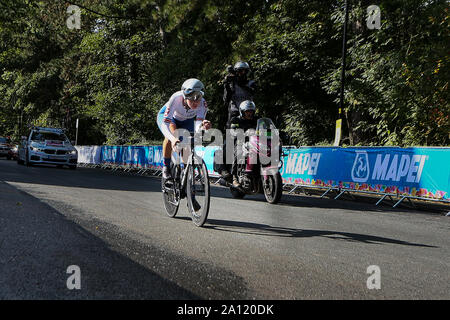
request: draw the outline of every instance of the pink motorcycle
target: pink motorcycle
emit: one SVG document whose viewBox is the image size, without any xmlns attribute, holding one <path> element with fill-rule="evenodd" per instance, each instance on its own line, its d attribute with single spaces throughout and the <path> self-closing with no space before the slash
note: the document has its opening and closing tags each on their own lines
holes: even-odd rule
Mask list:
<svg viewBox="0 0 450 320">
<path fill-rule="evenodd" d="M 240 188 L 236 188 L 228 184 L 233 198 L 242 198 L 247 194 L 263 193 L 267 201 L 272 204 L 278 203 L 282 194 L 282 180 L 280 170 L 282 163 L 281 159 L 282 153 L 281 143 L 278 131 L 270 118 L 262 118 L 257 121 L 257 126 L 255 131 L 251 133 L 247 133 L 248 141 L 242 144 L 237 143 L 238 152 L 242 152 L 240 158 L 238 155 L 237 168 L 237 172 L 238 180 L 241 186 Z"/>
</svg>

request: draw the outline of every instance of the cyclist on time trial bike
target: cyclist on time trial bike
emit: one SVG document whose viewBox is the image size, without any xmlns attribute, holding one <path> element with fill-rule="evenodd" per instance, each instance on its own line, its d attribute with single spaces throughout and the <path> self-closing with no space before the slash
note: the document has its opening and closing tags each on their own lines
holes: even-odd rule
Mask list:
<svg viewBox="0 0 450 320">
<path fill-rule="evenodd" d="M 192 78 L 185 81 L 182 86 L 180 91 L 175 92 L 164 106 L 159 110 L 157 118 L 157 124 L 165 138 L 163 144 L 163 156 L 164 160 L 163 173 L 163 179 L 172 179 L 170 170 L 171 158 L 173 148 L 180 142 L 179 138 L 175 135 L 175 130 L 182 128 L 194 133 L 195 120 L 202 121 L 202 125 L 203 129 L 207 130 L 211 128 L 211 123 L 205 119 L 207 111 L 207 103 L 204 97 L 204 85 L 199 79 Z"/>
</svg>

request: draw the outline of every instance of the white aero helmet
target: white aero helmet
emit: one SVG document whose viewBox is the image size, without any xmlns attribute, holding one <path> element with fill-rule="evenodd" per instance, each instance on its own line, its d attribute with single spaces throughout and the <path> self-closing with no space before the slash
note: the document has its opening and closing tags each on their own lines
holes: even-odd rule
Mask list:
<svg viewBox="0 0 450 320">
<path fill-rule="evenodd" d="M 182 85 L 181 89 L 183 93 L 183 97 L 186 99 L 191 100 L 198 100 L 202 98 L 204 94 L 204 85 L 200 80 L 193 78 L 186 80 Z"/>
<path fill-rule="evenodd" d="M 245 111 L 253 111 L 255 114 L 256 108 L 255 104 L 253 101 L 249 100 L 246 100 L 240 103 L 239 109 L 241 116 L 244 116 Z"/>
</svg>

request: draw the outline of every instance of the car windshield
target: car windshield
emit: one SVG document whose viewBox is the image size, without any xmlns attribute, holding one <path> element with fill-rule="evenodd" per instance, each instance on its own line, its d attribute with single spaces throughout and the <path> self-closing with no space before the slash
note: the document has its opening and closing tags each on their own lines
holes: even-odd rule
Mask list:
<svg viewBox="0 0 450 320">
<path fill-rule="evenodd" d="M 67 141 L 67 139 L 65 135 L 51 132 L 34 132 L 31 138 L 32 141 L 44 141 L 48 140 L 59 141 Z"/>
<path fill-rule="evenodd" d="M 4 138 L 5 137 L 0 137 L 0 143 L 5 143 L 5 144 L 9 142 L 8 139 Z"/>
</svg>

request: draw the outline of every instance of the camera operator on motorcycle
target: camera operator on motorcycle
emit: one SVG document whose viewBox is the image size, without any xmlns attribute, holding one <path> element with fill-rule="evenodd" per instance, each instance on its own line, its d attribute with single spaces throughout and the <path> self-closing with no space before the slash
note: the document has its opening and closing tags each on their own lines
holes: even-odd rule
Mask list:
<svg viewBox="0 0 450 320">
<path fill-rule="evenodd" d="M 228 110 L 228 118 L 226 126 L 226 129 L 230 129 L 231 119 L 240 116 L 240 112 L 239 107 L 242 102 L 248 100 L 252 101 L 256 88 L 256 82 L 253 80 L 248 80 L 248 74 L 250 71 L 249 63 L 240 61 L 233 66 L 228 66 L 228 73 L 224 80 L 224 92 L 223 99 L 225 106 Z M 221 174 L 226 181 L 231 176 L 226 165 L 222 167 Z M 225 154 L 226 146 L 224 143 L 223 150 L 223 154 L 224 164 L 226 159 Z"/>
<path fill-rule="evenodd" d="M 163 173 L 163 177 L 166 181 L 171 179 L 170 165 L 171 163 L 172 150 L 180 141 L 178 137 L 174 135 L 176 130 L 182 128 L 187 130 L 192 133 L 194 130 L 195 121 L 202 121 L 202 127 L 206 130 L 211 129 L 211 123 L 205 119 L 207 111 L 207 104 L 204 98 L 204 85 L 199 79 L 192 78 L 185 81 L 182 86 L 180 91 L 175 92 L 164 106 L 159 110 L 157 118 L 157 124 L 160 130 L 163 134 L 165 138 L 163 144 L 163 154 L 164 160 Z"/>
<path fill-rule="evenodd" d="M 255 116 L 256 108 L 255 103 L 250 100 L 246 100 L 240 103 L 239 110 L 239 116 L 233 117 L 230 121 L 230 129 L 235 130 L 240 129 L 246 132 L 250 129 L 256 129 L 257 123 L 257 117 Z M 240 186 L 237 175 L 237 161 L 238 151 L 235 147 L 235 151 L 233 159 L 232 167 L 233 185 L 235 188 L 239 188 Z M 236 141 L 232 141 L 234 142 L 236 147 Z"/>
<path fill-rule="evenodd" d="M 225 78 L 224 85 L 224 94 L 223 98 L 225 105 L 228 109 L 228 118 L 227 127 L 229 129 L 230 121 L 233 117 L 239 116 L 239 107 L 241 103 L 246 100 L 253 100 L 254 92 L 255 94 L 256 84 L 254 80 L 248 80 L 248 74 L 250 70 L 249 64 L 247 62 L 239 61 L 233 67 L 229 66 L 228 69 L 228 74 Z"/>
</svg>

